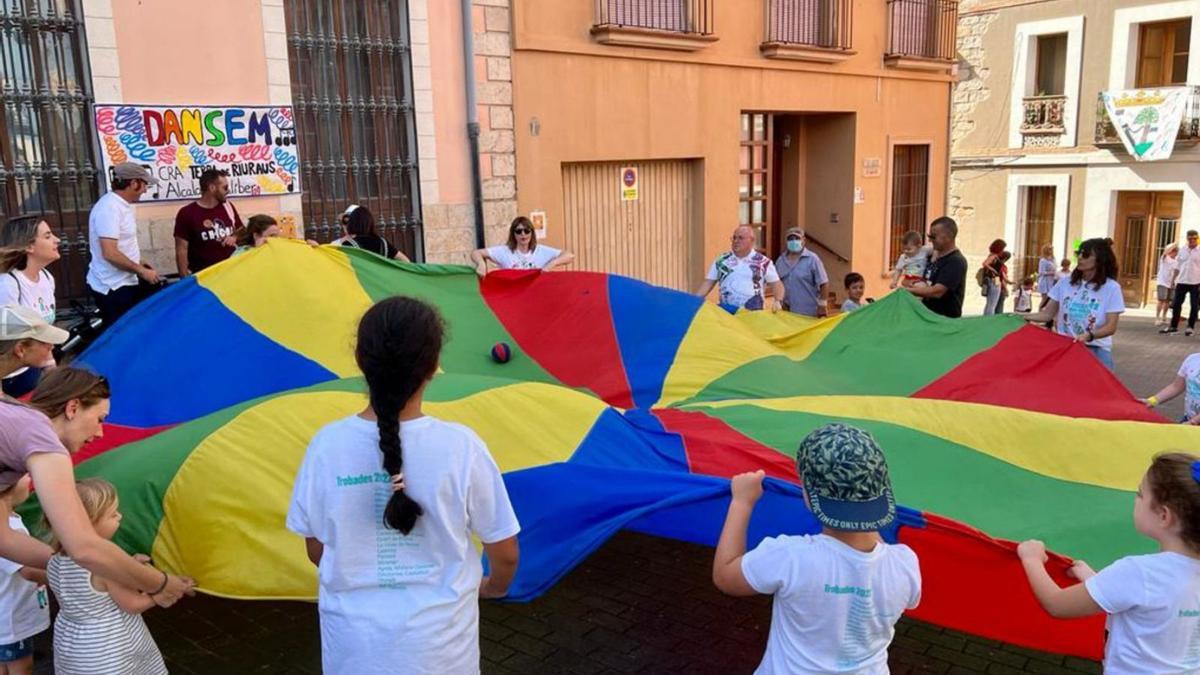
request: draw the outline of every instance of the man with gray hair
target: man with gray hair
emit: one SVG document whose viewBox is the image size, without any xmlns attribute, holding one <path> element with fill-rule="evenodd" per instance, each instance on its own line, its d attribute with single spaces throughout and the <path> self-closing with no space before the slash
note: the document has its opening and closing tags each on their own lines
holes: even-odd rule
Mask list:
<svg viewBox="0 0 1200 675">
<path fill-rule="evenodd" d="M 731 250 L 720 254 L 710 267 L 705 280 L 695 294 L 702 298 L 706 297 L 714 287 L 719 285 L 720 304 L 732 313 L 740 308 L 760 310 L 766 306 L 765 290 L 769 284 L 772 292 L 771 309 L 776 312 L 781 308 L 785 295 L 784 286 L 771 259 L 755 249 L 755 234 L 752 227 L 740 226 L 735 229 L 731 238 Z"/>
<path fill-rule="evenodd" d="M 786 232 L 786 251 L 776 260 L 775 265 L 785 288 L 786 308 L 793 313 L 814 317 L 823 317 L 827 316 L 826 293 L 828 286 L 828 276 L 821 260 L 816 253 L 806 246 L 806 233 L 802 228 L 794 227 Z"/>
<path fill-rule="evenodd" d="M 160 278 L 153 266 L 141 260 L 134 206 L 151 185 L 157 185 L 158 181 L 144 166 L 131 162 L 124 162 L 112 168 L 111 189 L 96 202 L 88 216 L 90 259 L 87 280 L 106 328 L 110 326 L 134 306 L 157 288 Z"/>
</svg>

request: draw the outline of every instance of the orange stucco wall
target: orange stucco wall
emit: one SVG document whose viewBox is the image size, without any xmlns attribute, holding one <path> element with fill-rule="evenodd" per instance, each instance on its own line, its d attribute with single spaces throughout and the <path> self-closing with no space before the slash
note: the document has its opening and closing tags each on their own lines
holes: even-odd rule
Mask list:
<svg viewBox="0 0 1200 675">
<path fill-rule="evenodd" d="M 929 218 L 941 215 L 945 203 L 950 75 L 898 70 L 884 67 L 886 4 L 872 0 L 854 3 L 854 58 L 836 65 L 783 62 L 760 56 L 765 1 L 715 2 L 718 41 L 695 53 L 596 44 L 589 35 L 594 3 L 581 0 L 523 0 L 514 7 L 514 87 L 519 211 L 546 210 L 551 225 L 547 242 L 561 245 L 563 208 L 561 166 L 565 162 L 683 158 L 704 158 L 704 259 L 725 249 L 738 217 L 739 114 L 744 110 L 783 113 L 826 112 L 854 113 L 854 129 L 828 163 L 853 180 L 831 181 L 830 204 L 845 204 L 853 213 L 839 213 L 837 224 L 811 221 L 828 217 L 829 207 L 803 202 L 806 182 L 822 174 L 822 159 L 811 152 L 803 168 L 789 171 L 802 200 L 787 202 L 789 212 L 806 214 L 805 226 L 846 242 L 853 269 L 868 277 L 868 292 L 877 295 L 886 290 L 890 145 L 899 142 L 931 143 Z M 863 177 L 862 164 L 865 158 L 880 158 L 883 171 L 879 177 Z M 532 136 L 529 121 L 538 119 L 540 134 Z M 853 203 L 854 187 L 862 188 L 862 203 Z M 830 287 L 840 291 L 840 279 Z"/>
<path fill-rule="evenodd" d="M 442 0 L 428 0 L 429 33 L 435 38 L 430 40 L 434 122 L 436 134 L 437 160 L 440 203 L 455 204 L 470 202 L 472 197 L 465 110 L 466 106 L 461 30 L 461 13 L 459 3 Z"/>
</svg>

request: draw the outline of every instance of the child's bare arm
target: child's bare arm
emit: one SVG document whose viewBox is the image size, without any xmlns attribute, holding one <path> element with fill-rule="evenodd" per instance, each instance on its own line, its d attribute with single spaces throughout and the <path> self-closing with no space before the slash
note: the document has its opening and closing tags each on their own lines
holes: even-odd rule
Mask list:
<svg viewBox="0 0 1200 675">
<path fill-rule="evenodd" d="M 500 598 L 506 595 L 516 571 L 519 559 L 519 548 L 517 538 L 514 536 L 497 542 L 483 544 L 484 552 L 488 559 L 490 569 L 489 576 L 482 580 L 480 588 L 480 598 Z"/>
<path fill-rule="evenodd" d="M 47 584 L 47 576 L 45 570 L 31 567 L 22 567 L 18 572 L 19 575 L 26 580 L 36 584 L 43 585 Z"/>
<path fill-rule="evenodd" d="M 746 552 L 746 535 L 749 519 L 755 505 L 762 493 L 763 470 L 737 475 L 731 481 L 732 497 L 727 515 L 714 556 L 713 569 L 713 582 L 717 588 L 728 595 L 749 596 L 759 594 L 746 579 L 741 567 L 742 559 Z"/>
<path fill-rule="evenodd" d="M 1177 375 L 1173 381 L 1154 395 L 1143 400 L 1149 405 L 1153 407 L 1171 400 L 1183 393 L 1186 388 L 1186 380 L 1181 376 Z"/>
<path fill-rule="evenodd" d="M 93 575 L 93 585 L 99 590 L 108 592 L 118 606 L 125 612 L 131 614 L 140 614 L 157 605 L 152 597 L 139 591 Z"/>
<path fill-rule="evenodd" d="M 1018 548 L 1018 552 L 1034 595 L 1041 605 L 1052 617 L 1065 619 L 1090 616 L 1104 611 L 1094 600 L 1083 583 L 1076 584 L 1067 588 L 1060 587 L 1050 576 L 1045 567 L 1047 558 L 1044 545 L 1041 541 L 1031 540 L 1022 543 Z"/>
</svg>

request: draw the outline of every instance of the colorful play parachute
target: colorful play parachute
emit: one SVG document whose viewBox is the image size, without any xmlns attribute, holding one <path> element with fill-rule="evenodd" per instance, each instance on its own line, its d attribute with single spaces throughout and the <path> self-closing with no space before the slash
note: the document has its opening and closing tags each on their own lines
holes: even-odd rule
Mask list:
<svg viewBox="0 0 1200 675">
<path fill-rule="evenodd" d="M 291 485 L 308 440 L 319 427 L 364 407 L 363 384 L 352 359 L 352 337 L 358 318 L 372 302 L 398 293 L 421 297 L 441 307 L 451 336 L 429 395 L 428 413 L 471 426 L 485 439 L 503 472 L 523 527 L 521 565 L 511 594 L 518 600 L 534 599 L 622 527 L 696 543 L 715 543 L 727 503 L 729 475 L 762 467 L 772 479 L 751 523 L 751 545 L 766 535 L 818 531 L 802 500 L 794 469 L 794 452 L 804 434 L 833 419 L 872 431 L 888 455 L 902 522 L 885 536 L 912 545 L 921 559 L 925 593 L 914 617 L 1007 642 L 1088 657 L 1101 655 L 1103 620 L 1056 621 L 1040 610 L 1028 589 L 1011 540 L 1040 537 L 1054 550 L 1100 567 L 1123 555 L 1151 550 L 1131 525 L 1133 494 L 1152 454 L 1165 448 L 1196 447 L 1197 430 L 1169 423 L 1144 408 L 1082 347 L 1009 316 L 948 320 L 931 314 L 905 292 L 895 293 L 861 311 L 820 321 L 767 313 L 730 314 L 697 298 L 617 276 L 592 273 L 500 272 L 481 281 L 465 267 L 399 264 L 356 250 L 275 242 L 191 277 L 145 303 L 109 331 L 81 360 L 109 377 L 115 392 L 108 433 L 78 466 L 79 475 L 102 475 L 119 486 L 125 518 L 117 540 L 129 550 L 147 551 L 164 567 L 194 575 L 206 592 L 238 598 L 313 598 L 316 578 L 300 539 L 283 528 Z M 512 346 L 512 361 L 498 365 L 489 354 L 498 341 Z M 1055 556 L 1050 567 L 1064 585 L 1067 559 Z"/>
</svg>

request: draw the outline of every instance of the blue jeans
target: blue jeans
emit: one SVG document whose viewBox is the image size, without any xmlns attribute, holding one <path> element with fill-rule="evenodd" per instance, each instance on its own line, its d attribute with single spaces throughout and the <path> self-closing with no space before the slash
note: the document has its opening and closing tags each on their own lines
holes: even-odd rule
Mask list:
<svg viewBox="0 0 1200 675">
<path fill-rule="evenodd" d="M 1115 368 L 1111 350 L 1105 349 L 1098 347 L 1088 345 L 1087 347 L 1092 354 L 1109 370 L 1114 372 Z"/>
<path fill-rule="evenodd" d="M 1001 283 L 999 278 L 994 277 L 986 279 L 984 290 L 985 302 L 984 315 L 1002 314 L 1004 311 L 1004 302 L 1007 294 L 1007 290 Z"/>
</svg>

